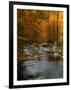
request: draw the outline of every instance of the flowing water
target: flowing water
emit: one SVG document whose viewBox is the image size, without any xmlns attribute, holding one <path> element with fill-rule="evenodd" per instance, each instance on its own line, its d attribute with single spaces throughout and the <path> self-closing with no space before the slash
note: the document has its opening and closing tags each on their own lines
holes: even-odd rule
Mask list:
<svg viewBox="0 0 71 90">
<path fill-rule="evenodd" d="M 39 52 L 43 53 L 40 55 L 40 60 L 39 60 L 35 58 L 28 60 L 27 60 L 21 63 L 23 64 L 20 64 L 19 62 L 18 67 L 18 80 L 27 80 L 34 79 L 32 80 L 37 79 L 51 79 L 56 78 L 54 79 L 59 78 L 63 78 L 63 61 L 62 60 L 56 61 L 53 59 L 54 60 L 49 60 L 48 57 L 48 53 L 42 50 Z"/>
</svg>

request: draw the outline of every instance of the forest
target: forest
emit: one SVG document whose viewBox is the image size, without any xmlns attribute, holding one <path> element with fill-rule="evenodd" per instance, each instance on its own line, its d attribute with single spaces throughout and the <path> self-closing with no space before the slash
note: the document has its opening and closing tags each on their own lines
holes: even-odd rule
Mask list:
<svg viewBox="0 0 71 90">
<path fill-rule="evenodd" d="M 25 52 L 23 55 L 23 49 L 26 47 L 36 47 L 40 48 L 41 47 L 45 47 L 50 48 L 51 52 L 52 51 L 54 50 L 54 46 L 57 52 L 58 50 L 62 52 L 64 52 L 60 50 L 63 50 L 63 13 L 62 11 L 58 11 L 42 10 L 37 10 L 17 9 L 17 33 L 18 31 L 17 36 L 17 40 L 18 50 L 17 48 L 18 56 L 18 60 L 20 60 L 21 61 L 25 55 Z"/>
</svg>

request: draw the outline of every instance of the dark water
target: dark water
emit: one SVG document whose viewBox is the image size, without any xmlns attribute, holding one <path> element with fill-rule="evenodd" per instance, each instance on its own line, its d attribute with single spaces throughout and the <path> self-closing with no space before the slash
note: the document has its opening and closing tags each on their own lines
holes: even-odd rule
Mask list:
<svg viewBox="0 0 71 90">
<path fill-rule="evenodd" d="M 62 60 L 56 61 L 52 60 L 51 62 L 48 58 L 48 53 L 44 52 L 46 51 L 41 51 L 42 54 L 40 56 L 40 60 L 36 59 L 33 59 L 25 61 L 21 64 L 19 62 L 18 67 L 18 80 L 25 80 L 34 79 L 32 80 L 37 79 L 49 79 L 58 78 L 62 78 L 63 76 L 63 64 Z"/>
</svg>

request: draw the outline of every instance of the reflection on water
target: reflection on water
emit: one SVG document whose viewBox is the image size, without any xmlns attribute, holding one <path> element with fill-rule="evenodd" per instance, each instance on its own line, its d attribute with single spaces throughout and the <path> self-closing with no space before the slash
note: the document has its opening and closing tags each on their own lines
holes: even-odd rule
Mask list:
<svg viewBox="0 0 71 90">
<path fill-rule="evenodd" d="M 57 61 L 53 60 L 50 61 L 48 58 L 48 53 L 41 51 L 42 54 L 40 56 L 40 60 L 36 59 L 38 58 L 33 58 L 29 60 L 27 60 L 21 63 L 22 64 L 18 63 L 18 80 L 25 80 L 34 79 L 32 80 L 37 79 L 49 79 L 58 78 L 62 78 L 63 76 L 63 64 L 62 60 Z M 27 53 L 27 50 L 26 51 Z"/>
</svg>

